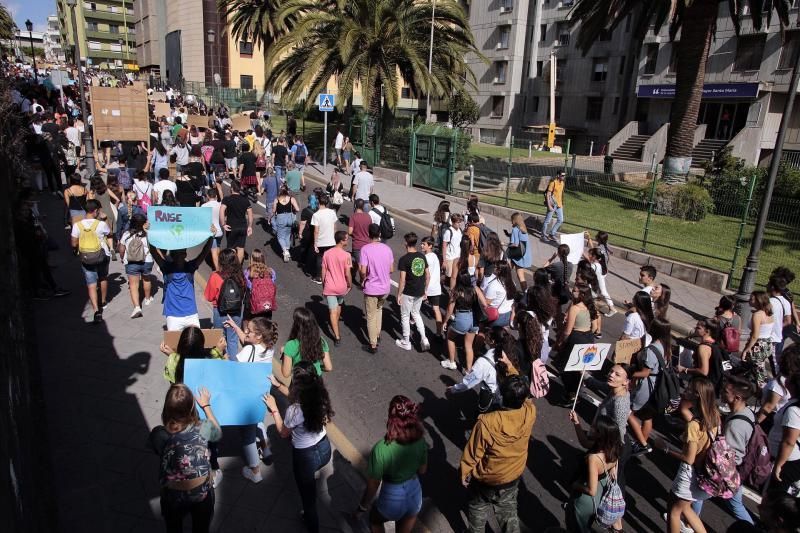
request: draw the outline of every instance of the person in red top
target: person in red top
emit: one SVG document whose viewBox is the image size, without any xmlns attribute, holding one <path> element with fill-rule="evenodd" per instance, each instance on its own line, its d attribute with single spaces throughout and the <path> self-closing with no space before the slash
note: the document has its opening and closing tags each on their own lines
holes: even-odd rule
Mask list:
<svg viewBox="0 0 800 533">
<path fill-rule="evenodd" d="M 235 249 L 228 248 L 219 253 L 219 270 L 212 273 L 208 280 L 204 293 L 205 299 L 212 304 L 213 308 L 212 320 L 214 329 L 224 329 L 227 343 L 227 353 L 236 354 L 239 350 L 239 338 L 234 328 L 224 327 L 223 323 L 229 318 L 239 327 L 241 327 L 243 310 L 244 298 L 246 287 L 243 271 Z M 225 295 L 221 294 L 223 286 L 230 277 L 235 282 L 239 289 L 237 292 L 233 286 Z"/>
<path fill-rule="evenodd" d="M 324 253 L 322 261 L 322 276 L 323 295 L 327 302 L 334 339 L 334 345 L 338 346 L 341 340 L 339 326 L 339 319 L 345 295 L 349 292 L 352 286 L 352 262 L 350 254 L 345 249 L 348 242 L 348 233 L 342 230 L 335 232 L 334 237 L 336 245 Z"/>
<path fill-rule="evenodd" d="M 355 201 L 355 210 L 349 219 L 348 233 L 352 238 L 352 262 L 354 266 L 354 270 L 352 276 L 357 279 L 359 277 L 358 266 L 360 262 L 360 252 L 362 247 L 371 242 L 369 235 L 369 226 L 372 222 L 370 215 L 364 211 L 364 206 L 365 202 L 362 198 Z"/>
</svg>

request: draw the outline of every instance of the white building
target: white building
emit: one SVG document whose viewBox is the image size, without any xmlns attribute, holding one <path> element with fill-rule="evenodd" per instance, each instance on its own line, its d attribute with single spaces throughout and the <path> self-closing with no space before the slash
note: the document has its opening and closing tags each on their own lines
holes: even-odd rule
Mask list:
<svg viewBox="0 0 800 533">
<path fill-rule="evenodd" d="M 61 29 L 59 19 L 57 15 L 49 15 L 47 21 L 47 28 L 43 35 L 43 41 L 45 52 L 45 57 L 48 62 L 55 63 L 61 63 L 66 62 L 66 56 L 61 41 Z"/>
</svg>

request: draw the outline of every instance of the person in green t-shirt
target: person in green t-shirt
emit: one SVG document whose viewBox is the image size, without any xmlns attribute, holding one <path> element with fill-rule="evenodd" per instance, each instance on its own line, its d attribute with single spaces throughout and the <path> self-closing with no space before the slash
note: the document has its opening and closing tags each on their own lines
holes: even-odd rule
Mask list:
<svg viewBox="0 0 800 533">
<path fill-rule="evenodd" d="M 422 492 L 418 475 L 424 474 L 427 469 L 428 446 L 424 438 L 424 429 L 419 416 L 419 405 L 402 395 L 397 395 L 390 401 L 386 435 L 372 449 L 368 463 L 367 484 L 356 513 L 364 513 L 380 487 L 380 492 L 372 507 L 369 518 L 373 531 L 383 529 L 383 524 L 388 521 L 394 521 L 397 533 L 410 533 L 414 526 L 422 504 Z"/>
<path fill-rule="evenodd" d="M 290 191 L 295 194 L 305 189 L 304 177 L 302 173 L 291 160 L 287 164 L 287 169 L 284 179 Z"/>
<path fill-rule="evenodd" d="M 326 340 L 320 336 L 320 329 L 315 317 L 306 307 L 299 307 L 294 310 L 292 328 L 287 343 L 281 348 L 281 373 L 286 380 L 290 377 L 293 366 L 302 360 L 312 363 L 318 375 L 321 376 L 323 371 L 328 372 L 333 370 L 328 344 Z"/>
</svg>

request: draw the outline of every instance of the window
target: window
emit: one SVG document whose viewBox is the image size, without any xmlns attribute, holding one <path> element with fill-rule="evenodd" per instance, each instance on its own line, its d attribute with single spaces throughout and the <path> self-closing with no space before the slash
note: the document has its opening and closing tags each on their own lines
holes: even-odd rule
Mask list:
<svg viewBox="0 0 800 533">
<path fill-rule="evenodd" d="M 532 110 L 533 112 L 537 112 L 539 111 L 540 97 L 538 96 L 534 96 L 533 99 L 532 106 Z"/>
<path fill-rule="evenodd" d="M 778 69 L 791 69 L 796 64 L 798 53 L 800 53 L 800 31 L 788 31 L 785 35 L 785 41 L 782 46 Z"/>
<path fill-rule="evenodd" d="M 115 6 L 109 6 L 109 12 L 113 13 L 117 13 L 118 12 L 118 8 Z"/>
<path fill-rule="evenodd" d="M 644 74 L 655 74 L 658 55 L 659 44 L 655 43 L 648 43 L 645 48 L 645 59 Z"/>
<path fill-rule="evenodd" d="M 738 37 L 733 71 L 750 71 L 759 70 L 765 46 L 766 38 L 766 34 L 759 34 L 755 35 L 747 35 Z"/>
<path fill-rule="evenodd" d="M 401 98 L 405 99 L 409 99 L 413 98 L 413 94 L 410 87 L 402 87 L 401 90 Z"/>
<path fill-rule="evenodd" d="M 542 77 L 543 75 L 543 68 L 544 62 L 542 61 L 537 61 L 536 64 L 536 76 L 538 77 Z"/>
<path fill-rule="evenodd" d="M 620 59 L 618 74 L 618 75 L 622 75 L 624 74 L 625 66 L 626 56 L 622 56 Z"/>
<path fill-rule="evenodd" d="M 91 11 L 95 11 L 97 10 L 97 6 L 96 3 L 90 3 L 90 9 Z"/>
<path fill-rule="evenodd" d="M 505 25 L 499 27 L 497 49 L 505 49 L 509 48 L 509 43 L 511 30 L 511 26 Z"/>
<path fill-rule="evenodd" d="M 494 95 L 492 98 L 492 106 L 491 117 L 498 118 L 502 117 L 504 111 L 505 97 L 503 96 Z"/>
<path fill-rule="evenodd" d="M 608 62 L 607 58 L 594 58 L 593 61 L 592 78 L 591 78 L 593 82 L 602 82 L 606 81 L 608 69 Z"/>
<path fill-rule="evenodd" d="M 546 40 L 547 28 L 547 24 L 541 24 L 540 27 L 540 42 L 545 42 Z"/>
<path fill-rule="evenodd" d="M 616 115 L 619 111 L 620 98 L 619 97 L 615 97 L 613 105 L 613 110 L 612 114 Z"/>
<path fill-rule="evenodd" d="M 113 52 L 121 52 L 122 50 L 122 45 L 119 43 L 111 43 L 110 46 L 110 50 Z"/>
<path fill-rule="evenodd" d="M 566 59 L 557 59 L 556 64 L 556 81 L 559 82 L 563 81 L 565 78 L 566 63 Z"/>
<path fill-rule="evenodd" d="M 588 97 L 587 100 L 586 121 L 599 121 L 602 116 L 602 111 L 603 97 Z"/>
<path fill-rule="evenodd" d="M 109 32 L 114 34 L 118 34 L 119 32 L 119 26 L 117 25 L 109 25 Z"/>
<path fill-rule="evenodd" d="M 252 42 L 240 41 L 239 44 L 239 50 L 240 54 L 245 55 L 252 55 L 253 53 L 253 44 Z"/>
<path fill-rule="evenodd" d="M 101 50 L 101 44 L 98 42 L 92 41 L 88 41 L 88 48 L 91 50 Z"/>
<path fill-rule="evenodd" d="M 500 12 L 509 12 L 513 10 L 513 0 L 501 0 L 500 3 Z"/>
<path fill-rule="evenodd" d="M 569 26 L 565 24 L 558 24 L 558 46 L 568 46 L 570 42 Z"/>
<path fill-rule="evenodd" d="M 506 83 L 506 76 L 508 68 L 508 62 L 504 61 L 495 62 L 495 74 L 494 83 Z"/>
<path fill-rule="evenodd" d="M 87 30 L 90 31 L 98 31 L 98 26 L 97 22 L 88 22 L 87 25 Z"/>
<path fill-rule="evenodd" d="M 671 51 L 670 62 L 668 68 L 668 74 L 675 74 L 677 66 L 677 58 L 678 42 L 673 42 L 671 45 Z"/>
<path fill-rule="evenodd" d="M 240 75 L 240 88 L 243 89 L 253 89 L 253 76 L 251 75 Z"/>
</svg>

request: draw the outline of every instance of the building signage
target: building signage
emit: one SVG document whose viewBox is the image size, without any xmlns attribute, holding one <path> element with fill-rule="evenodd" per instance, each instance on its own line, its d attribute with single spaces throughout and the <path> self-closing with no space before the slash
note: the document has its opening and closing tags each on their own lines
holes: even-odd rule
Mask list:
<svg viewBox="0 0 800 533">
<path fill-rule="evenodd" d="M 754 98 L 758 96 L 759 83 L 737 83 L 725 84 L 716 83 L 703 85 L 703 98 L 708 99 L 731 98 Z M 662 98 L 667 99 L 674 98 L 676 90 L 675 85 L 655 85 L 639 85 L 637 89 L 637 96 L 641 98 Z"/>
</svg>

